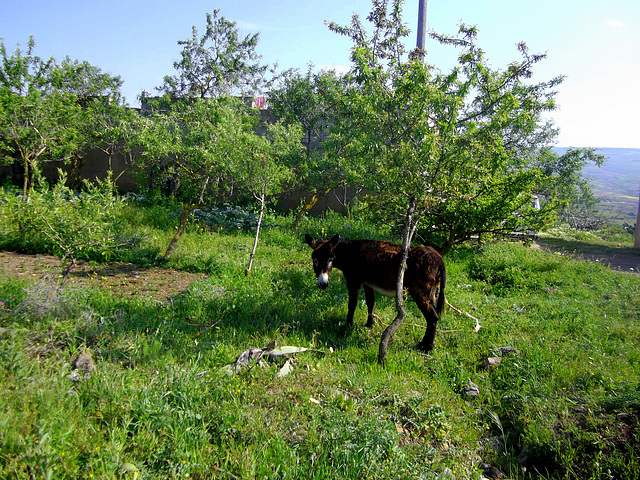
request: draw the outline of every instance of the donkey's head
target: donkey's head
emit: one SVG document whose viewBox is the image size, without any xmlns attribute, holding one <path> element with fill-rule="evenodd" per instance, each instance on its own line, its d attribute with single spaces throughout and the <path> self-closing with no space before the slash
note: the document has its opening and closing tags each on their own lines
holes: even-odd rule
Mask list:
<svg viewBox="0 0 640 480">
<path fill-rule="evenodd" d="M 307 243 L 313 250 L 312 256 L 314 272 L 317 278 L 317 284 L 322 290 L 326 289 L 329 283 L 329 275 L 332 269 L 335 256 L 334 250 L 340 240 L 340 236 L 336 234 L 331 238 L 318 241 L 306 233 L 305 238 Z"/>
</svg>

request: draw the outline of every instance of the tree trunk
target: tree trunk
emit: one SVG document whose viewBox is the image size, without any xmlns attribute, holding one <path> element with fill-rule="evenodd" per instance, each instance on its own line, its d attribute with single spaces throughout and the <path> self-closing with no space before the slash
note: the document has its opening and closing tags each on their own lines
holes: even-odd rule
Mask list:
<svg viewBox="0 0 640 480">
<path fill-rule="evenodd" d="M 298 214 L 294 222 L 293 227 L 294 231 L 296 229 L 304 216 L 321 198 L 335 187 L 330 187 L 323 190 L 314 192 L 310 199 L 306 203 L 302 208 Z"/>
<path fill-rule="evenodd" d="M 639 197 L 638 208 L 636 221 L 635 232 L 634 249 L 640 249 L 640 194 Z"/>
<path fill-rule="evenodd" d="M 250 257 L 249 263 L 245 273 L 248 276 L 250 273 L 256 250 L 257 247 L 259 234 L 265 206 L 265 193 L 264 188 L 261 195 L 260 199 L 260 210 L 259 215 L 253 247 Z"/>
<path fill-rule="evenodd" d="M 74 156 L 71 161 L 67 176 L 69 187 L 75 190 L 77 190 L 81 187 L 82 183 L 82 177 L 80 171 L 83 165 L 83 159 L 79 157 Z"/>
<path fill-rule="evenodd" d="M 29 199 L 30 189 L 29 174 L 30 176 L 29 162 L 25 160 L 23 163 L 23 170 L 24 168 L 23 177 L 23 201 L 27 202 Z"/>
<path fill-rule="evenodd" d="M 449 232 L 449 235 L 447 239 L 443 245 L 436 249 L 440 255 L 444 255 L 443 256 L 447 253 L 452 249 L 455 242 L 455 233 L 453 230 Z"/>
<path fill-rule="evenodd" d="M 188 217 L 190 213 L 193 208 L 189 203 L 185 203 L 182 211 L 180 217 L 178 229 L 166 250 L 164 257 L 168 259 L 175 248 L 179 240 L 185 229 L 187 223 Z"/>
<path fill-rule="evenodd" d="M 420 216 L 414 219 L 414 216 L 417 204 L 417 199 L 413 196 L 409 202 L 403 234 L 403 238 L 400 263 L 399 265 L 396 286 L 396 305 L 397 315 L 393 321 L 383 332 L 379 348 L 378 363 L 383 365 L 386 363 L 386 359 L 389 341 L 406 317 L 406 311 L 404 307 L 403 295 L 404 291 L 403 285 L 408 255 L 412 238 L 420 218 Z"/>
</svg>

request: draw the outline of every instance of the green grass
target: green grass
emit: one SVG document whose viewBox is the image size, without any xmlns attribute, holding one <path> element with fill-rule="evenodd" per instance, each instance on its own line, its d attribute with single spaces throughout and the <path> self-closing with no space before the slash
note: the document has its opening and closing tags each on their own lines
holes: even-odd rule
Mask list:
<svg viewBox="0 0 640 480">
<path fill-rule="evenodd" d="M 170 304 L 139 298 L 120 300 L 107 291 L 56 286 L 48 281 L 25 283 L 2 278 L 0 286 L 0 412 L 0 477 L 5 478 L 430 478 L 480 478 L 483 463 L 494 465 L 510 478 L 637 478 L 640 474 L 640 276 L 506 242 L 460 248 L 446 256 L 448 271 L 447 297 L 453 306 L 478 318 L 483 328 L 474 334 L 475 321 L 448 308 L 440 322 L 434 352 L 423 356 L 415 348 L 423 329 L 406 324 L 396 333 L 385 369 L 375 363 L 383 325 L 378 322 L 372 331 L 365 328 L 366 310 L 361 299 L 353 329 L 344 331 L 347 294 L 342 274 L 334 271 L 327 291 L 317 290 L 303 234 L 388 238 L 388 234 L 356 219 L 330 215 L 323 219 L 306 219 L 297 233 L 288 228 L 293 219 L 271 215 L 263 232 L 251 276 L 244 275 L 253 238 L 252 232 L 213 232 L 191 224 L 170 261 L 163 262 L 149 252 L 162 252 L 172 235 L 171 208 L 130 207 L 124 214 L 145 240 L 139 251 L 129 252 L 129 259 L 209 274 L 207 280 L 196 282 Z M 232 377 L 223 371 L 244 349 L 263 347 L 274 339 L 280 345 L 310 347 L 320 351 L 296 354 L 292 375 L 276 377 L 282 362 L 268 361 Z M 71 381 L 72 360 L 82 351 L 90 351 L 97 368 L 86 380 Z M 378 297 L 377 313 L 387 325 L 395 315 L 393 300 Z M 500 347 L 513 347 L 498 366 L 485 371 L 480 365 L 488 356 L 501 356 Z M 408 301 L 409 324 L 424 324 L 416 306 Z M 463 393 L 470 379 L 481 392 L 475 399 Z"/>
</svg>

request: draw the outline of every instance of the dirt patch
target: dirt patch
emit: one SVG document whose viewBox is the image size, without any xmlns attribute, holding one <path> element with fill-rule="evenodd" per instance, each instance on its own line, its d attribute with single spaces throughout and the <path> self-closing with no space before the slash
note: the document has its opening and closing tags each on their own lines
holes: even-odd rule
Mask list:
<svg viewBox="0 0 640 480">
<path fill-rule="evenodd" d="M 631 273 L 640 274 L 640 251 L 636 251 L 630 248 L 621 247 L 617 248 L 598 247 L 588 244 L 573 245 L 569 247 L 563 245 L 542 241 L 535 241 L 532 248 L 534 248 L 570 256 L 576 259 L 591 261 L 600 263 L 612 269 Z"/>
<path fill-rule="evenodd" d="M 153 267 L 143 267 L 133 264 L 125 263 L 102 265 L 92 265 L 85 262 L 79 262 L 77 266 L 71 271 L 66 281 L 69 285 L 87 286 L 91 285 L 103 289 L 108 289 L 116 296 L 120 298 L 129 298 L 133 296 L 140 296 L 165 302 L 170 298 L 186 290 L 192 282 L 205 279 L 207 275 Z M 57 257 L 46 255 L 27 255 L 10 252 L 0 252 L 0 274 L 14 278 L 37 281 L 46 276 L 55 278 L 59 276 L 61 270 L 58 266 L 60 261 Z"/>
</svg>

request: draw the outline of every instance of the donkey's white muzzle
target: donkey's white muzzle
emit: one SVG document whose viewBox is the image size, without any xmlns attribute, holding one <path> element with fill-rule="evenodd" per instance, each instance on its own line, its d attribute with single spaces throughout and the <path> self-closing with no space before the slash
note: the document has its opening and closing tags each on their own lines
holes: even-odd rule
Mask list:
<svg viewBox="0 0 640 480">
<path fill-rule="evenodd" d="M 326 289 L 329 283 L 329 277 L 327 273 L 325 272 L 326 273 L 321 273 L 317 278 L 317 283 L 318 287 L 322 289 Z"/>
</svg>

